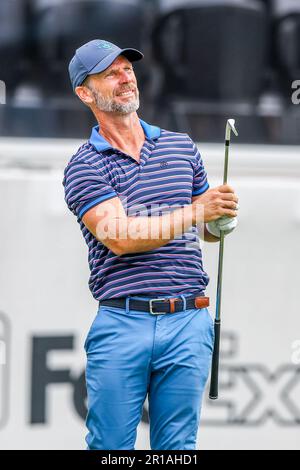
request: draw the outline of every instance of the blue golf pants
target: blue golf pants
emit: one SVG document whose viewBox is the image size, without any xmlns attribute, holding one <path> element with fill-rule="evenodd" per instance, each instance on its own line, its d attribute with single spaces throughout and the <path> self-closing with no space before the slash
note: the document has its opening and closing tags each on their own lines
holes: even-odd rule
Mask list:
<svg viewBox="0 0 300 470">
<path fill-rule="evenodd" d="M 88 449 L 107 450 L 134 450 L 137 428 L 142 416 L 143 405 L 148 393 L 151 450 L 174 450 L 195 449 L 200 416 L 202 396 L 209 372 L 214 342 L 214 328 L 213 321 L 207 308 L 185 310 L 171 314 L 153 315 L 147 312 L 104 306 L 100 306 L 84 344 L 87 356 L 86 377 L 88 400 L 88 411 L 86 423 L 89 432 L 86 438 Z M 138 299 L 146 299 L 143 297 L 130 297 Z"/>
</svg>

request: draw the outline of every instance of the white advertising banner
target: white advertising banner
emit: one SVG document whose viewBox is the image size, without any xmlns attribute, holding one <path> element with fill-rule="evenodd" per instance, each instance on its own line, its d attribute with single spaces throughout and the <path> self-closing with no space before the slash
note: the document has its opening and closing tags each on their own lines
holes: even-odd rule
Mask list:
<svg viewBox="0 0 300 470">
<path fill-rule="evenodd" d="M 88 289 L 87 249 L 75 218 L 68 210 L 64 201 L 62 182 L 63 168 L 80 143 L 75 141 L 1 139 L 0 144 L 0 196 L 1 218 L 0 245 L 0 449 L 85 449 L 85 430 L 86 397 L 84 376 L 85 356 L 83 345 L 88 330 L 98 308 Z M 198 439 L 198 449 L 300 449 L 300 248 L 300 150 L 295 147 L 242 146 L 232 142 L 230 151 L 229 182 L 239 195 L 239 226 L 225 241 L 222 300 L 222 328 L 219 399 L 214 402 L 204 397 Z M 198 146 L 206 166 L 211 187 L 222 183 L 224 149 L 222 145 L 202 145 Z M 218 244 L 205 243 L 203 248 L 204 266 L 210 277 L 207 293 L 211 299 L 210 311 L 214 317 L 218 258 Z M 147 406 L 146 402 L 143 418 L 138 430 L 136 449 L 149 449 Z"/>
</svg>

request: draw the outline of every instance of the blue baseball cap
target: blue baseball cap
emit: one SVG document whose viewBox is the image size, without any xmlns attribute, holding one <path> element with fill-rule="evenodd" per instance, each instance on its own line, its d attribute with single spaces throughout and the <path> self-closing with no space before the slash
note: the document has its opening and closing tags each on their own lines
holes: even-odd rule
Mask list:
<svg viewBox="0 0 300 470">
<path fill-rule="evenodd" d="M 119 55 L 124 55 L 130 62 L 140 60 L 145 56 L 139 51 L 132 48 L 128 48 L 122 49 L 117 46 L 116 45 L 104 40 L 97 39 L 89 42 L 77 49 L 69 64 L 69 74 L 73 89 L 81 85 L 88 75 L 99 73 L 108 68 Z"/>
</svg>

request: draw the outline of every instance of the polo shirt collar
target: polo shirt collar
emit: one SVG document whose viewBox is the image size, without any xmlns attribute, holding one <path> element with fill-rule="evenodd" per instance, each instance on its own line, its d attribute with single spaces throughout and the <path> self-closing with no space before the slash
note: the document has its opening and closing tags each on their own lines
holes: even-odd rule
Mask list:
<svg viewBox="0 0 300 470">
<path fill-rule="evenodd" d="M 109 142 L 105 140 L 103 136 L 99 132 L 99 125 L 92 127 L 92 132 L 89 140 L 91 144 L 95 147 L 98 152 L 102 152 L 109 149 L 113 148 Z M 146 138 L 151 140 L 156 139 L 161 136 L 161 130 L 159 127 L 153 126 L 147 123 L 140 119 L 139 120 L 141 125 L 144 131 Z"/>
</svg>

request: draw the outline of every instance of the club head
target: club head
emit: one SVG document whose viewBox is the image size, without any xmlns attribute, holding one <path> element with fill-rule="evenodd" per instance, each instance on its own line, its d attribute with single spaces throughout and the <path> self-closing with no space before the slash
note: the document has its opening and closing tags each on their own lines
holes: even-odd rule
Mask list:
<svg viewBox="0 0 300 470">
<path fill-rule="evenodd" d="M 235 120 L 233 119 L 229 119 L 227 120 L 226 129 L 226 140 L 230 140 L 230 136 L 232 130 L 237 137 L 238 135 L 238 133 L 235 127 Z"/>
</svg>

